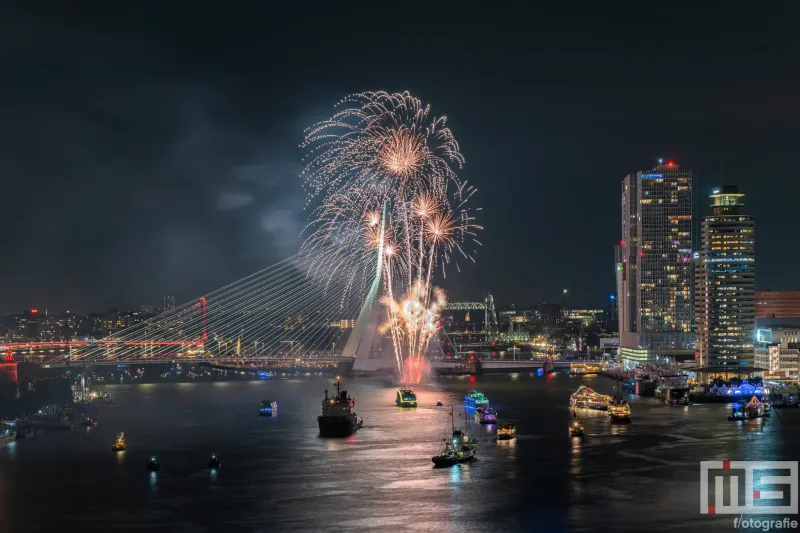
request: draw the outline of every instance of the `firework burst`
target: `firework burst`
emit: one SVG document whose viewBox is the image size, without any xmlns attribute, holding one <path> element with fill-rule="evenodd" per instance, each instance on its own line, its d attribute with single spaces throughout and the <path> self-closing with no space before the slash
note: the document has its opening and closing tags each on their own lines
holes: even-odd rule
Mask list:
<svg viewBox="0 0 800 533">
<path fill-rule="evenodd" d="M 369 92 L 353 95 L 342 100 L 336 113 L 308 130 L 303 145 L 308 151 L 304 176 L 312 217 L 301 252 L 307 256 L 310 269 L 331 279 L 352 275 L 354 263 L 382 254 L 383 302 L 389 315 L 382 331 L 391 335 L 399 369 L 420 368 L 430 340 L 437 331 L 439 311 L 445 302 L 443 291 L 432 286 L 434 272 L 452 261 L 458 266 L 458 258 L 474 261 L 478 226 L 466 204 L 476 190 L 455 175 L 465 161 L 444 117 L 430 115 L 430 107 L 408 93 Z M 419 381 L 415 369 L 412 375 L 404 376 L 410 381 Z"/>
</svg>

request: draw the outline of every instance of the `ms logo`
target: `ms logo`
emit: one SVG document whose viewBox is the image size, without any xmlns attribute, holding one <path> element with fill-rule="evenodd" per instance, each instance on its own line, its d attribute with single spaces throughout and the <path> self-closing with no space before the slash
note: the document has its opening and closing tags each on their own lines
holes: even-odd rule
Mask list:
<svg viewBox="0 0 800 533">
<path fill-rule="evenodd" d="M 701 491 L 700 508 L 701 514 L 742 514 L 746 513 L 769 514 L 798 514 L 798 461 L 702 461 L 700 465 L 700 475 Z"/>
</svg>

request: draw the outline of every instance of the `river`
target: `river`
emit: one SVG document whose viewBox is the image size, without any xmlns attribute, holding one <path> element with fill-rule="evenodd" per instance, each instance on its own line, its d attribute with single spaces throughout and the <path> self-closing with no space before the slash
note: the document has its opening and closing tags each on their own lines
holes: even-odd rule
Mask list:
<svg viewBox="0 0 800 533">
<path fill-rule="evenodd" d="M 582 382 L 610 394 L 614 383 L 604 377 L 508 375 L 450 378 L 417 390 L 419 408 L 402 410 L 394 405 L 395 390 L 376 380 L 347 378 L 344 384 L 356 401 L 355 411 L 365 418 L 365 427 L 348 440 L 319 439 L 316 421 L 324 389 L 332 389 L 331 379 L 317 376 L 245 382 L 183 383 L 107 386 L 117 404 L 100 406 L 97 427 L 70 432 L 50 432 L 0 449 L 0 528 L 7 531 L 211 531 L 530 531 L 688 531 L 732 529 L 732 517 L 699 514 L 699 460 L 796 460 L 800 442 L 800 409 L 778 411 L 768 421 L 726 422 L 727 405 L 666 406 L 653 399 L 630 397 L 634 421 L 628 425 L 611 425 L 606 414 L 596 411 L 582 416 L 587 435 L 583 441 L 567 437 L 568 397 Z M 502 418 L 516 422 L 520 434 L 515 441 L 497 442 L 490 427 L 473 427 L 480 445 L 476 462 L 448 469 L 432 469 L 431 456 L 437 453 L 449 422 L 449 404 L 461 405 L 464 393 L 476 387 L 487 394 Z M 264 399 L 276 399 L 280 408 L 276 417 L 260 419 L 257 406 Z M 117 431 L 125 431 L 130 447 L 117 455 L 109 450 Z M 224 467 L 214 474 L 205 467 L 211 452 L 222 457 Z M 149 455 L 157 455 L 162 471 L 150 475 L 144 466 Z"/>
</svg>

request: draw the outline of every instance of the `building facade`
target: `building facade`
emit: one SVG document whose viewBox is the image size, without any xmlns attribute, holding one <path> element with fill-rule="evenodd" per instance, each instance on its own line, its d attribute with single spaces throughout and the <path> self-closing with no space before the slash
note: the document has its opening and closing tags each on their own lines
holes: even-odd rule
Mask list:
<svg viewBox="0 0 800 533">
<path fill-rule="evenodd" d="M 620 353 L 626 364 L 651 363 L 659 361 L 660 357 L 670 357 L 694 350 L 692 291 L 692 171 L 668 161 L 648 171 L 642 171 L 626 176 L 622 183 L 622 239 L 616 248 L 617 302 L 619 315 Z"/>
<path fill-rule="evenodd" d="M 701 227 L 701 249 L 695 263 L 696 273 L 695 306 L 698 363 L 703 366 L 754 365 L 755 301 L 755 223 L 753 217 L 743 214 L 744 197 L 735 186 L 725 186 L 714 190 L 712 197 L 713 214 L 704 218 Z"/>
<path fill-rule="evenodd" d="M 755 348 L 755 366 L 765 369 L 764 377 L 768 379 L 779 379 L 796 381 L 800 372 L 800 325 L 777 325 L 757 330 Z"/>
<path fill-rule="evenodd" d="M 551 332 L 561 327 L 562 325 L 561 306 L 557 304 L 540 304 L 539 309 L 541 315 L 542 325 L 545 332 Z"/>
<path fill-rule="evenodd" d="M 793 291 L 757 291 L 755 294 L 755 315 L 757 319 L 762 318 L 800 318 L 800 289 Z"/>
</svg>

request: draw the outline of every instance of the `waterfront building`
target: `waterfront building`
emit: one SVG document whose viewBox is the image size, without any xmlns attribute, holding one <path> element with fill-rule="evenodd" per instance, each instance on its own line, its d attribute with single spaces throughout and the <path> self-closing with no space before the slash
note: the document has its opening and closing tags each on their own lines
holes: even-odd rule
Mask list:
<svg viewBox="0 0 800 533">
<path fill-rule="evenodd" d="M 563 313 L 563 321 L 578 322 L 583 326 L 587 327 L 593 324 L 603 322 L 604 311 L 600 309 L 566 309 Z"/>
<path fill-rule="evenodd" d="M 626 366 L 655 362 L 694 353 L 694 326 L 692 300 L 692 171 L 669 161 L 651 169 L 630 174 L 622 180 L 622 229 L 621 242 L 615 247 L 617 278 L 617 303 L 619 316 L 620 354 Z"/>
<path fill-rule="evenodd" d="M 753 217 L 742 213 L 744 195 L 734 186 L 723 186 L 712 191 L 713 214 L 704 218 L 701 227 L 701 249 L 695 262 L 695 303 L 697 350 L 699 366 L 754 365 L 754 350 L 753 337 L 755 321 L 755 223 Z"/>
<path fill-rule="evenodd" d="M 561 306 L 557 304 L 552 304 L 543 303 L 539 307 L 543 328 L 545 332 L 551 332 L 561 327 Z"/>
<path fill-rule="evenodd" d="M 800 290 L 792 291 L 757 291 L 755 294 L 755 315 L 756 319 L 765 318 L 793 318 L 800 317 Z"/>
<path fill-rule="evenodd" d="M 794 324 L 788 323 L 781 325 L 780 323 L 756 330 L 755 353 L 755 367 L 766 369 L 763 376 L 768 379 L 797 381 L 800 371 L 800 325 L 799 321 L 794 321 Z"/>
</svg>

